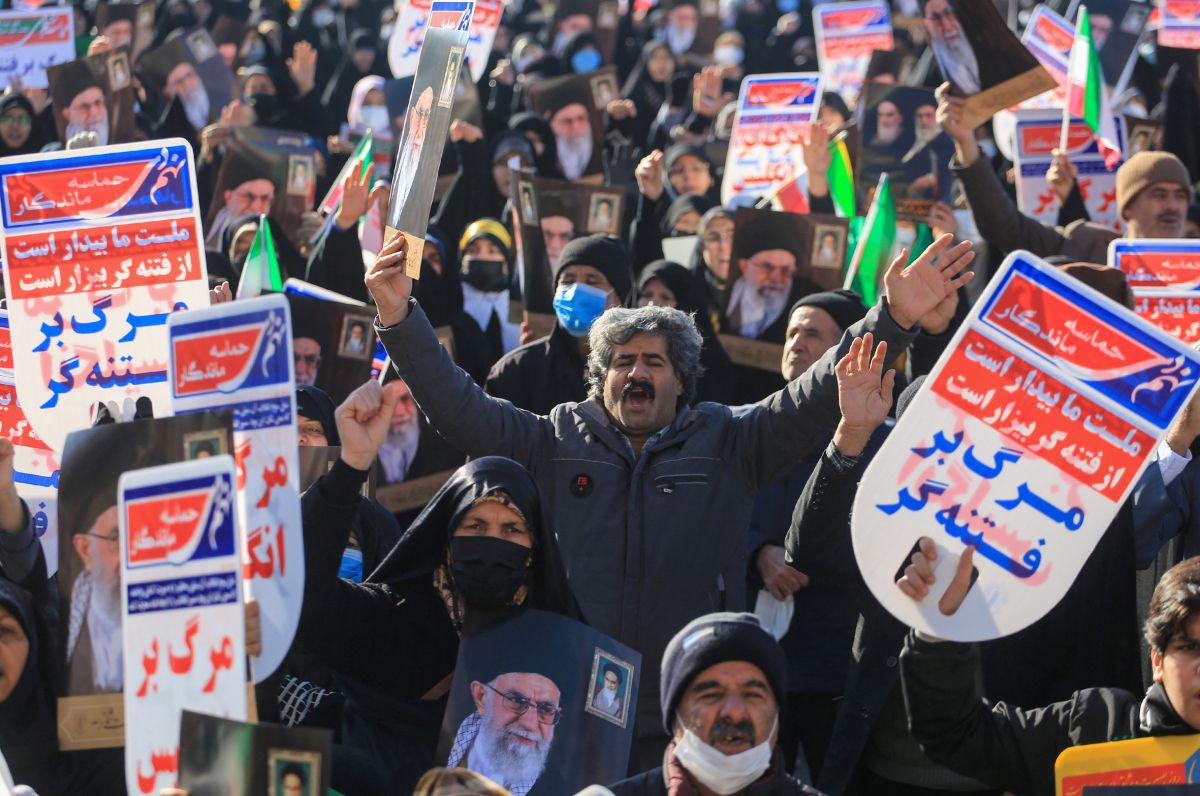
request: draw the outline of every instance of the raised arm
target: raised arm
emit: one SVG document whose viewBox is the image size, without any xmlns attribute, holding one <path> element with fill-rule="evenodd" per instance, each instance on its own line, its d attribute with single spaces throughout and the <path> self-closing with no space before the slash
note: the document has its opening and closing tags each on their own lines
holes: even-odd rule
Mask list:
<svg viewBox="0 0 1200 796">
<path fill-rule="evenodd" d="M 416 301 L 411 298 L 412 281 L 405 273 L 407 244 L 402 233 L 395 233 L 386 243 L 374 265 L 369 269 L 365 281 L 378 309 L 377 330 L 396 371 L 406 382 L 416 402 L 434 430 L 455 447 L 470 456 L 499 455 L 515 459 L 532 470 L 548 457 L 553 444 L 553 429 L 548 419 L 514 407 L 511 403 L 488 396 L 461 368 L 457 367 L 439 342 L 428 320 Z"/>
<path fill-rule="evenodd" d="M 23 583 L 35 569 L 42 550 L 26 506 L 17 494 L 14 481 L 14 468 L 15 450 L 10 440 L 0 437 L 0 568 L 7 579 L 18 584 Z"/>
</svg>

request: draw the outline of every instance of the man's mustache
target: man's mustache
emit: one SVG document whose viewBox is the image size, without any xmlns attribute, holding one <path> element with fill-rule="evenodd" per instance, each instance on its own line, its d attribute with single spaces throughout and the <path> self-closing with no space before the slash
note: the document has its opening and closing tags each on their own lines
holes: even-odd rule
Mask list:
<svg viewBox="0 0 1200 796">
<path fill-rule="evenodd" d="M 750 746 L 756 746 L 756 732 L 753 723 L 748 720 L 735 723 L 719 719 L 710 730 L 709 745 L 714 746 L 728 735 L 737 734 L 748 740 Z"/>
<path fill-rule="evenodd" d="M 634 379 L 627 382 L 622 391 L 622 399 L 629 397 L 635 391 L 642 391 L 652 401 L 655 397 L 655 388 L 651 381 L 643 379 Z"/>
</svg>

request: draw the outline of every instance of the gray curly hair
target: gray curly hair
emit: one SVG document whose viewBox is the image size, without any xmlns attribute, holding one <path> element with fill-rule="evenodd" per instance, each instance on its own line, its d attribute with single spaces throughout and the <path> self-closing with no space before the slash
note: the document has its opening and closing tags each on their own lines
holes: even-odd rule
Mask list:
<svg viewBox="0 0 1200 796">
<path fill-rule="evenodd" d="M 674 308 L 649 306 L 639 309 L 614 308 L 607 311 L 594 323 L 589 332 L 590 351 L 586 366 L 586 376 L 589 388 L 589 397 L 602 400 L 605 378 L 612 356 L 614 346 L 626 344 L 634 335 L 642 333 L 655 335 L 666 339 L 669 359 L 684 389 L 676 407 L 690 405 L 695 398 L 700 377 L 704 371 L 700 361 L 702 338 L 691 315 Z"/>
</svg>

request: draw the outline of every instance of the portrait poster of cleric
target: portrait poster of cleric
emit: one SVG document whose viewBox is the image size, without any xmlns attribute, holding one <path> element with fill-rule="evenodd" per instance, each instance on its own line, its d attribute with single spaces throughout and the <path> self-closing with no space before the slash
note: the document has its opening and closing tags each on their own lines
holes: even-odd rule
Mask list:
<svg viewBox="0 0 1200 796">
<path fill-rule="evenodd" d="M 119 476 L 126 471 L 232 453 L 232 412 L 227 410 L 153 419 L 150 406 L 138 406 L 145 419 L 99 425 L 69 434 L 62 454 L 60 475 L 58 593 L 62 626 L 60 637 L 59 740 L 64 749 L 117 747 L 123 745 L 123 683 L 124 661 L 122 644 L 120 556 L 118 542 L 119 520 L 117 490 Z"/>
<path fill-rule="evenodd" d="M 102 1 L 96 4 L 95 15 L 97 31 L 108 39 L 112 47 L 129 47 L 131 59 L 137 64 L 147 48 L 152 44 L 155 34 L 155 0 L 147 0 L 108 2 Z"/>
<path fill-rule="evenodd" d="M 134 97 L 131 66 L 127 47 L 108 51 L 49 67 L 47 73 L 52 106 L 55 110 L 54 117 L 60 139 L 67 142 L 82 132 L 95 132 L 98 146 L 130 142 L 134 137 Z"/>
<path fill-rule="evenodd" d="M 625 777 L 631 747 L 642 655 L 577 621 L 536 610 L 526 610 L 514 618 L 462 639 L 443 725 L 438 759 L 450 767 L 463 767 L 486 776 L 516 796 L 556 796 L 577 792 L 590 784 L 614 782 Z"/>
<path fill-rule="evenodd" d="M 972 0 L 926 0 L 922 3 L 925 30 L 942 77 L 951 83 L 955 94 L 967 98 L 964 121 L 973 126 L 983 124 L 995 113 L 1056 87 L 1056 81 L 1010 30 L 994 4 Z"/>
<path fill-rule="evenodd" d="M 603 182 L 603 165 L 604 107 L 598 103 L 604 96 L 605 77 L 617 86 L 615 71 L 610 66 L 593 72 L 566 75 L 538 81 L 530 88 L 530 101 L 534 111 L 547 121 L 555 138 L 558 159 L 563 175 L 569 180 L 583 180 L 589 182 Z"/>
<path fill-rule="evenodd" d="M 1156 5 L 1148 0 L 1088 0 L 1082 4 L 1087 7 L 1093 40 L 1098 52 L 1105 81 L 1114 96 L 1120 93 L 1128 86 L 1137 56 L 1138 45 L 1150 21 L 1150 16 Z M 1080 0 L 1073 0 L 1068 7 L 1066 17 L 1071 24 L 1075 23 Z"/>
<path fill-rule="evenodd" d="M 216 250 L 228 249 L 221 239 L 231 223 L 266 214 L 290 234 L 296 234 L 301 215 L 314 205 L 316 186 L 316 163 L 310 140 L 301 134 L 289 131 L 253 127 L 233 129 L 233 139 L 226 144 L 207 215 L 205 245 Z"/>
<path fill-rule="evenodd" d="M 369 378 L 375 339 L 371 312 L 354 305 L 287 293 L 293 325 L 293 359 L 296 385 L 315 386 L 327 392 L 336 404 L 340 404 L 355 388 Z"/>
<path fill-rule="evenodd" d="M 453 108 L 467 41 L 467 32 L 447 29 L 434 29 L 426 33 L 396 154 L 385 231 L 385 240 L 397 231 L 403 232 L 408 241 L 407 275 L 415 279 L 419 278 L 422 251 L 443 151 L 452 117 Z"/>
<path fill-rule="evenodd" d="M 197 132 L 218 119 L 222 110 L 232 99 L 234 77 L 209 33 L 203 29 L 195 29 L 181 34 L 148 53 L 137 63 L 149 90 L 158 92 L 166 102 L 179 101 L 190 124 Z"/>
</svg>

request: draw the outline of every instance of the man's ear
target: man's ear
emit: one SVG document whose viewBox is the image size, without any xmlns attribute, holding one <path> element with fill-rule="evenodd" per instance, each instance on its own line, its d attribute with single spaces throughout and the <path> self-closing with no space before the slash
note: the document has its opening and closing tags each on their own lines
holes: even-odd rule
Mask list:
<svg viewBox="0 0 1200 796">
<path fill-rule="evenodd" d="M 747 258 L 737 258 L 737 262 L 739 271 L 742 275 L 745 275 L 749 267 L 749 262 Z"/>
<path fill-rule="evenodd" d="M 486 685 L 478 681 L 472 681 L 470 688 L 471 695 L 477 712 L 483 712 L 485 698 L 488 690 Z"/>
<path fill-rule="evenodd" d="M 1163 652 L 1155 647 L 1151 647 L 1152 678 L 1155 683 L 1162 683 L 1164 671 L 1163 660 Z"/>
<path fill-rule="evenodd" d="M 91 559 L 91 551 L 89 543 L 89 539 L 86 534 L 76 534 L 72 536 L 72 542 L 77 554 L 80 558 L 83 564 L 84 569 L 90 569 Z"/>
</svg>

